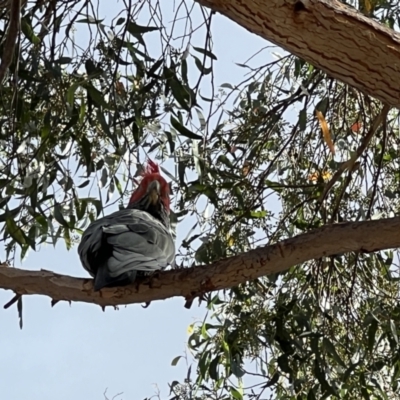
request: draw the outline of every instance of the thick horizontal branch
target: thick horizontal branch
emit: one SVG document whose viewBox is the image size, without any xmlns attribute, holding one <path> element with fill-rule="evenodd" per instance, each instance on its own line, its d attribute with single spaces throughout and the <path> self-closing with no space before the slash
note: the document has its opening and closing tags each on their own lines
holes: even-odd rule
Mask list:
<svg viewBox="0 0 400 400">
<path fill-rule="evenodd" d="M 224 15 L 248 30 L 262 37 L 320 68 L 333 77 L 357 88 L 365 93 L 377 98 L 390 105 L 400 108 L 400 93 L 397 86 L 400 81 L 400 34 L 376 22 L 354 9 L 335 0 L 195 0 L 200 4 Z"/>
<path fill-rule="evenodd" d="M 273 273 L 281 272 L 306 261 L 340 253 L 353 252 L 371 252 L 391 248 L 400 247 L 400 217 L 373 221 L 344 223 L 328 225 L 308 233 L 271 245 L 255 249 L 241 255 L 218 261 L 208 265 L 162 272 L 138 284 L 122 288 L 106 289 L 94 293 L 91 279 L 74 278 L 45 271 L 30 271 L 0 266 L 0 288 L 11 290 L 20 295 L 47 295 L 54 301 L 66 300 L 97 304 L 103 306 L 113 306 L 154 301 L 179 296 L 189 299 L 206 292 L 233 287 L 250 280 Z"/>
</svg>

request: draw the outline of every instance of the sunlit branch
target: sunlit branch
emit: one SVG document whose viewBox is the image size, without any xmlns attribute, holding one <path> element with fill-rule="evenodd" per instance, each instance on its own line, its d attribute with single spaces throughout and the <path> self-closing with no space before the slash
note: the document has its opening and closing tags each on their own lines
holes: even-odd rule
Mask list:
<svg viewBox="0 0 400 400">
<path fill-rule="evenodd" d="M 400 34 L 336 0 L 307 0 L 291 1 L 273 0 L 265 1 L 243 0 L 195 0 L 200 4 L 224 15 L 248 30 L 264 38 L 321 69 L 333 77 L 393 106 L 400 107 L 400 97 L 397 89 L 400 76 Z"/>
<path fill-rule="evenodd" d="M 187 269 L 179 269 L 160 273 L 133 285 L 121 288 L 109 289 L 94 292 L 91 279 L 76 278 L 47 271 L 30 271 L 2 266 L 0 268 L 0 288 L 11 290 L 17 295 L 44 295 L 52 298 L 52 304 L 64 300 L 90 303 L 102 306 L 114 306 L 137 303 L 146 303 L 178 296 L 190 300 L 207 292 L 230 288 L 266 275 L 283 272 L 306 261 L 332 255 L 350 252 L 370 252 L 400 247 L 400 217 L 395 218 L 360 222 L 350 222 L 328 225 L 310 232 L 280 242 L 255 249 L 243 254 L 209 264 Z"/>
</svg>

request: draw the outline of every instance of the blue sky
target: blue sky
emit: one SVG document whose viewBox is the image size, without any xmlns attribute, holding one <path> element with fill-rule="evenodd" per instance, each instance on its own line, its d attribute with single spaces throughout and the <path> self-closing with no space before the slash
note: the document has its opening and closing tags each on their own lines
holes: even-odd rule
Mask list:
<svg viewBox="0 0 400 400">
<path fill-rule="evenodd" d="M 24 329 L 19 329 L 16 306 L 1 311 L 0 341 L 1 345 L 0 382 L 2 398 L 8 400 L 26 400 L 30 399 L 51 400 L 104 399 L 103 394 L 106 389 L 109 399 L 122 392 L 118 399 L 143 399 L 155 394 L 157 384 L 163 400 L 169 397 L 168 382 L 183 379 L 187 369 L 182 359 L 176 368 L 170 365 L 173 358 L 178 355 L 183 355 L 186 350 L 187 328 L 193 322 L 204 318 L 205 310 L 194 303 L 190 310 L 184 309 L 184 298 L 153 302 L 146 310 L 139 305 L 122 306 L 118 311 L 109 308 L 104 312 L 98 306 L 76 303 L 59 303 L 52 309 L 50 305 L 50 299 L 37 296 L 23 297 Z M 214 53 L 219 59 L 214 63 L 216 84 L 241 82 L 246 70 L 235 66 L 235 62 L 242 63 L 268 43 L 223 17 L 215 14 L 213 26 Z M 68 252 L 62 241 L 55 247 L 42 247 L 38 253 L 31 252 L 21 266 L 27 269 L 45 269 L 76 276 L 87 276 L 80 264 L 75 248 Z M 100 15 L 116 15 L 116 7 L 113 0 L 101 2 Z M 178 242 L 184 237 L 191 224 L 185 221 L 179 226 Z M 11 299 L 13 293 L 0 290 L 0 305 L 4 304 Z M 272 59 L 265 51 L 263 56 L 265 64 Z M 203 47 L 204 38 L 200 36 L 196 46 Z M 4 259 L 4 252 L 0 251 L 0 259 Z"/>
</svg>

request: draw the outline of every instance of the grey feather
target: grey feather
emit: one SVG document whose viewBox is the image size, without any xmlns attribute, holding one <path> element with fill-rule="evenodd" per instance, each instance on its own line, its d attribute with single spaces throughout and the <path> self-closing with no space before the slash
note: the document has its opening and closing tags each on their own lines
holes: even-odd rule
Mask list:
<svg viewBox="0 0 400 400">
<path fill-rule="evenodd" d="M 137 273 L 148 274 L 165 268 L 169 265 L 174 265 L 175 249 L 174 240 L 169 229 L 147 212 L 134 209 L 124 209 L 94 221 L 84 233 L 78 248 L 78 252 L 83 266 L 95 279 L 95 286 L 97 290 L 105 286 L 115 286 L 132 282 L 135 278 Z"/>
</svg>

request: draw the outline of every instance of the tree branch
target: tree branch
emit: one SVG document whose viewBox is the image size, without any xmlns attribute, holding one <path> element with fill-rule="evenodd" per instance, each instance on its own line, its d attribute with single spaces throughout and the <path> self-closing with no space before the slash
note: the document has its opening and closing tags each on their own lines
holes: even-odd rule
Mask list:
<svg viewBox="0 0 400 400">
<path fill-rule="evenodd" d="M 345 252 L 371 252 L 391 248 L 400 247 L 400 217 L 362 222 L 351 222 L 329 225 L 278 243 L 258 248 L 237 256 L 217 261 L 209 265 L 163 272 L 141 281 L 139 285 L 133 285 L 121 288 L 104 289 L 99 292 L 93 292 L 92 280 L 66 276 L 43 270 L 39 271 L 32 271 L 0 266 L 0 288 L 14 291 L 18 295 L 45 295 L 51 298 L 53 304 L 59 300 L 93 303 L 104 307 L 147 302 L 179 296 L 191 299 L 206 292 L 234 287 L 241 283 L 252 280 L 262 276 L 285 271 L 294 266 L 309 260 Z"/>
<path fill-rule="evenodd" d="M 397 84 L 400 80 L 400 34 L 365 16 L 356 10 L 343 4 L 336 0 L 270 0 L 266 1 L 256 0 L 195 0 L 200 4 L 224 15 L 248 30 L 266 39 L 318 67 L 333 77 L 354 87 L 390 105 L 400 108 L 400 98 Z"/>
</svg>

